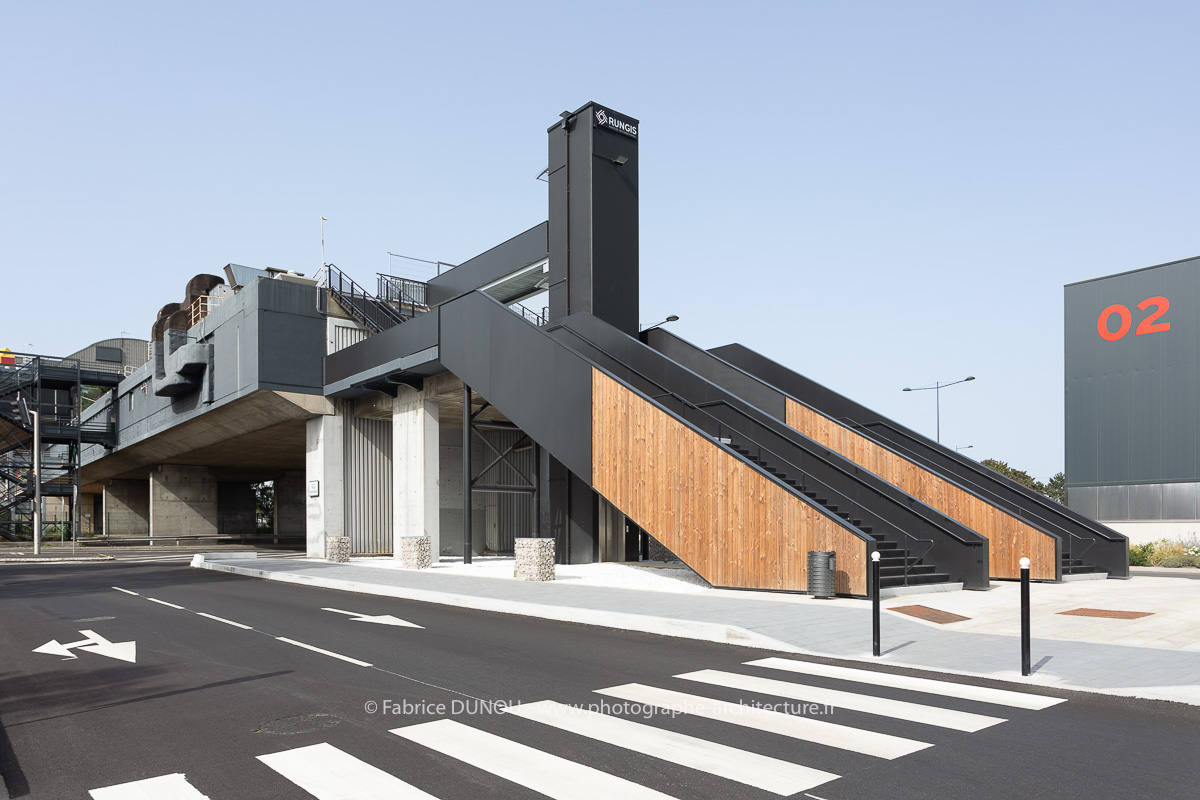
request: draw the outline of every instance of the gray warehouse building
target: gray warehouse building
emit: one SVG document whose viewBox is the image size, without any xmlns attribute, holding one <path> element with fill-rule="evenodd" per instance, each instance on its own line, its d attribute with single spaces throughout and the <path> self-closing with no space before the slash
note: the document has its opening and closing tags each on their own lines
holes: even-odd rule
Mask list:
<svg viewBox="0 0 1200 800">
<path fill-rule="evenodd" d="M 1200 256 L 1065 286 L 1065 383 L 1066 481 L 1069 507 L 1128 536 L 1135 543 L 1185 536 L 1200 530 L 1200 418 L 1196 412 L 1200 385 Z"/>
</svg>

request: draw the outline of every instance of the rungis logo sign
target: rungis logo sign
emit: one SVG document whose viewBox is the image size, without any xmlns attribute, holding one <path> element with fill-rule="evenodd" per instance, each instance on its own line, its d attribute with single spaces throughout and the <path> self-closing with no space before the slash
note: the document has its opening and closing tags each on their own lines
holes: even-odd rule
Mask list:
<svg viewBox="0 0 1200 800">
<path fill-rule="evenodd" d="M 598 127 L 609 129 L 636 139 L 638 135 L 638 129 L 636 124 L 623 120 L 601 108 L 597 108 L 594 114 L 595 122 Z"/>
</svg>

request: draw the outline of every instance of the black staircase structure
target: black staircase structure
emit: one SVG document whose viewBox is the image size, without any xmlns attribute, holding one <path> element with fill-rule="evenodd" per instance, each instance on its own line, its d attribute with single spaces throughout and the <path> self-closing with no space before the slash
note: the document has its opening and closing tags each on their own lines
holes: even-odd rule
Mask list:
<svg viewBox="0 0 1200 800">
<path fill-rule="evenodd" d="M 79 527 L 80 453 L 84 445 L 115 446 L 115 409 L 88 417 L 84 412 L 89 392 L 116 387 L 125 376 L 121 368 L 112 364 L 19 353 L 5 353 L 0 364 L 0 537 L 14 541 L 34 538 L 35 503 L 37 497 L 71 498 L 69 518 L 63 529 L 63 538 L 78 536 Z M 35 448 L 35 430 L 41 446 Z"/>
<path fill-rule="evenodd" d="M 650 337 L 652 346 L 708 376 L 740 397 L 760 396 L 764 387 L 770 387 L 820 412 L 844 426 L 940 476 L 949 479 L 990 504 L 1060 539 L 1060 576 L 1103 573 L 1112 578 L 1129 578 L 1128 541 L 1123 535 L 1005 477 L 988 468 L 873 411 L 741 345 L 734 344 L 703 351 L 667 333 L 657 331 Z"/>
<path fill-rule="evenodd" d="M 324 313 L 328 310 L 326 305 L 329 295 L 348 314 L 367 329 L 369 335 L 379 334 L 429 310 L 426 304 L 426 284 L 410 279 L 382 274 L 378 274 L 378 294 L 372 294 L 358 284 L 335 265 L 326 264 L 318 285 L 328 291 L 319 293 L 320 310 Z"/>
<path fill-rule="evenodd" d="M 839 455 L 802 436 L 762 411 L 687 369 L 640 341 L 591 315 L 579 313 L 547 328 L 548 333 L 571 349 L 643 392 L 675 415 L 709 434 L 714 440 L 875 541 L 882 553 L 881 588 L 960 582 L 967 589 L 988 588 L 988 549 L 984 537 Z"/>
</svg>

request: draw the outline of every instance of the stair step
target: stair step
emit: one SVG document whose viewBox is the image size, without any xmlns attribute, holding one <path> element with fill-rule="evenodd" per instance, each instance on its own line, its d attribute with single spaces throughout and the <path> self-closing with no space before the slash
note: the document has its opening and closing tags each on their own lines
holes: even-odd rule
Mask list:
<svg viewBox="0 0 1200 800">
<path fill-rule="evenodd" d="M 929 573 L 931 574 L 914 575 L 910 575 L 907 582 L 907 585 L 926 585 L 950 582 L 949 575 L 944 573 Z M 890 576 L 886 578 L 880 576 L 880 588 L 892 588 L 906 585 L 905 581 L 903 576 Z"/>
<path fill-rule="evenodd" d="M 880 551 L 891 550 L 897 550 L 898 546 L 896 543 L 883 540 L 877 538 L 876 543 L 876 549 Z"/>
<path fill-rule="evenodd" d="M 910 576 L 930 574 L 934 572 L 936 568 L 934 565 L 916 564 L 908 566 L 908 573 Z M 881 579 L 885 574 L 891 576 L 904 574 L 906 568 L 903 564 L 898 566 L 880 567 Z"/>
</svg>

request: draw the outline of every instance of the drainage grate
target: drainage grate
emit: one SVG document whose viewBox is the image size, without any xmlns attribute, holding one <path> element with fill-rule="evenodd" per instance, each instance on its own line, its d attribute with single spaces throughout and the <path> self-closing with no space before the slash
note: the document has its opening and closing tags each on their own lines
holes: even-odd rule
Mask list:
<svg viewBox="0 0 1200 800">
<path fill-rule="evenodd" d="M 939 624 L 947 624 L 967 620 L 971 618 L 919 605 L 890 607 L 888 610 L 904 614 Z"/>
<path fill-rule="evenodd" d="M 1151 616 L 1154 612 L 1141 612 L 1097 609 L 1085 608 L 1080 608 L 1072 610 L 1058 613 L 1065 615 L 1117 619 L 1136 619 Z"/>
</svg>

